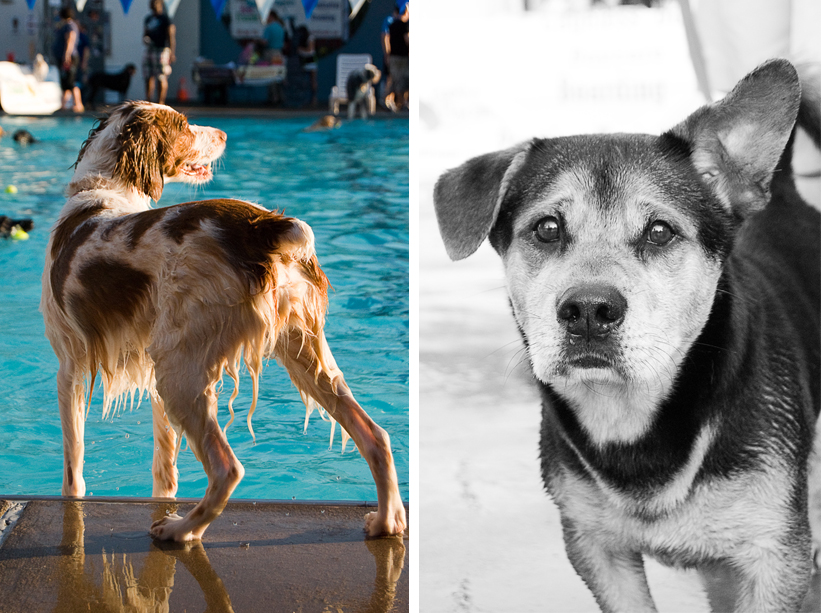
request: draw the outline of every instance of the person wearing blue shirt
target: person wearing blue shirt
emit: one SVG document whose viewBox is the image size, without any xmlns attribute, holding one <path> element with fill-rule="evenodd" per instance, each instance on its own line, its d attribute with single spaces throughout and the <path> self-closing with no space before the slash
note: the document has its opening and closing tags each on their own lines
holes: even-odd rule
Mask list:
<svg viewBox="0 0 821 613">
<path fill-rule="evenodd" d="M 266 49 L 264 55 L 265 60 L 269 62 L 282 54 L 286 39 L 284 25 L 276 11 L 272 10 L 269 14 L 266 27 L 263 32 L 262 37 L 266 44 Z"/>
</svg>

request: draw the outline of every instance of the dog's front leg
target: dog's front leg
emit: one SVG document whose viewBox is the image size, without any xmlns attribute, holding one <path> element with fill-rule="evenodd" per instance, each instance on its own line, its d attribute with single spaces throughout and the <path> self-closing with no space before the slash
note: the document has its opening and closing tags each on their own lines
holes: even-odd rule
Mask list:
<svg viewBox="0 0 821 613">
<path fill-rule="evenodd" d="M 284 331 L 276 347 L 276 356 L 288 370 L 292 380 L 298 389 L 318 402 L 351 436 L 360 452 L 367 461 L 377 488 L 378 510 L 365 516 L 365 529 L 370 536 L 401 534 L 407 526 L 405 510 L 402 502 L 388 434 L 373 421 L 355 400 L 332 356 L 323 332 L 316 337 L 304 337 L 300 330 Z"/>
<path fill-rule="evenodd" d="M 83 476 L 84 446 L 84 425 L 85 421 L 84 400 L 84 388 L 82 380 L 77 380 L 77 373 L 74 363 L 70 360 L 61 360 L 57 376 L 58 398 L 63 438 L 64 466 L 62 489 L 62 496 L 81 497 L 85 495 L 86 488 Z"/>
<path fill-rule="evenodd" d="M 153 486 L 152 497 L 172 498 L 176 496 L 178 484 L 178 470 L 176 466 L 176 450 L 177 436 L 166 415 L 164 403 L 157 393 L 152 393 L 151 398 L 153 417 L 154 451 L 152 468 Z"/>
<path fill-rule="evenodd" d="M 181 542 L 199 539 L 209 525 L 222 511 L 232 493 L 244 475 L 244 469 L 230 447 L 217 419 L 217 397 L 215 386 L 219 371 L 218 367 L 200 368 L 201 361 L 194 356 L 176 355 L 154 361 L 157 378 L 157 390 L 163 400 L 168 419 L 182 429 L 194 454 L 202 464 L 208 478 L 208 484 L 204 498 L 184 517 L 173 514 L 154 522 L 150 530 L 151 535 L 160 539 Z"/>
<path fill-rule="evenodd" d="M 641 553 L 636 551 L 609 549 L 606 540 L 600 535 L 589 535 L 578 531 L 563 517 L 564 536 L 567 555 L 575 570 L 585 582 L 593 594 L 599 606 L 604 613 L 653 613 L 657 610 L 650 594 Z"/>
<path fill-rule="evenodd" d="M 810 584 L 812 569 L 811 549 L 808 538 L 804 539 L 793 534 L 781 536 L 782 543 L 773 547 L 752 547 L 742 555 L 731 559 L 731 563 L 740 576 L 739 597 L 734 610 L 738 613 L 793 612 L 800 611 Z M 805 541 L 798 546 L 795 541 Z"/>
</svg>

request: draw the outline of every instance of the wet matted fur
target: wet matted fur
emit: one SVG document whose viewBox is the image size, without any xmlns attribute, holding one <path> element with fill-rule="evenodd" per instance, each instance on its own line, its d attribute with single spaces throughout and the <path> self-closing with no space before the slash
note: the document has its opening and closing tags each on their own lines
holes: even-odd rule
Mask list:
<svg viewBox="0 0 821 613">
<path fill-rule="evenodd" d="M 377 487 L 379 511 L 366 515 L 365 528 L 370 535 L 401 533 L 407 524 L 387 433 L 374 423 L 355 400 L 333 358 L 324 335 L 328 282 L 315 257 L 313 232 L 306 223 L 240 200 L 217 199 L 152 209 L 149 200 L 159 198 L 165 181 L 204 182 L 211 178 L 211 164 L 224 150 L 225 134 L 218 129 L 189 125 L 184 116 L 165 106 L 136 102 L 117 107 L 82 146 L 65 206 L 53 230 L 47 250 L 41 304 L 47 335 L 60 362 L 57 380 L 64 449 L 63 496 L 84 496 L 83 467 L 85 400 L 99 374 L 103 382 L 105 414 L 117 402 L 147 393 L 151 400 L 154 426 L 153 497 L 175 497 L 177 487 L 176 459 L 183 433 L 209 477 L 205 497 L 184 517 L 171 515 L 152 524 L 152 536 L 180 541 L 200 538 L 210 522 L 218 516 L 244 473 L 217 421 L 217 386 L 225 371 L 238 383 L 240 363 L 245 364 L 253 380 L 253 399 L 248 424 L 256 404 L 259 376 L 264 358 L 273 356 L 287 369 L 309 412 L 319 404 L 351 436 L 370 468 Z M 229 403 L 232 417 L 236 387 Z"/>
</svg>

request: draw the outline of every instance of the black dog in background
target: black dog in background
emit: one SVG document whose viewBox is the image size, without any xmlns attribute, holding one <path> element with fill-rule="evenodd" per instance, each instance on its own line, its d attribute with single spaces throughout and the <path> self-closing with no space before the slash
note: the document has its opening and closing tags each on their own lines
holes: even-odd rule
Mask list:
<svg viewBox="0 0 821 613">
<path fill-rule="evenodd" d="M 13 229 L 18 225 L 21 229 L 26 232 L 30 231 L 34 226 L 32 219 L 12 219 L 4 215 L 0 215 L 0 238 L 10 238 Z"/>
<path fill-rule="evenodd" d="M 21 145 L 28 145 L 37 142 L 33 135 L 29 131 L 22 129 L 20 129 L 15 131 L 12 137 L 14 141 Z"/>
<path fill-rule="evenodd" d="M 91 107 L 95 109 L 97 93 L 101 90 L 109 89 L 120 93 L 120 102 L 122 102 L 129 87 L 131 79 L 136 72 L 136 65 L 128 63 L 121 72 L 112 74 L 101 72 L 95 72 L 89 77 L 88 84 L 88 102 Z"/>
</svg>

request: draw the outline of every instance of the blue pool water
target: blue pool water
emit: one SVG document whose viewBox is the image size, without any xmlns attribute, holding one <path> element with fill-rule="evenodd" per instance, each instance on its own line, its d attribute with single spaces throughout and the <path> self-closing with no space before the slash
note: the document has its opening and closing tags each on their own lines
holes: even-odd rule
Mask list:
<svg viewBox="0 0 821 613">
<path fill-rule="evenodd" d="M 356 397 L 372 417 L 390 433 L 403 499 L 408 498 L 408 120 L 398 118 L 348 123 L 333 132 L 302 133 L 310 119 L 196 117 L 191 122 L 218 127 L 228 134 L 227 150 L 216 168 L 215 180 L 203 188 L 169 183 L 158 206 L 205 198 L 228 197 L 246 199 L 302 219 L 314 228 L 319 259 L 333 286 L 326 332 L 333 353 Z M 26 127 L 41 142 L 21 148 L 7 136 L 0 141 L 0 191 L 13 184 L 18 194 L 0 193 L 0 214 L 33 218 L 36 226 L 26 241 L 0 240 L 0 495 L 60 495 L 63 452 L 55 380 L 58 364 L 46 337 L 38 307 L 44 254 L 49 231 L 64 202 L 63 192 L 79 149 L 94 122 L 85 118 L 1 118 L 0 123 L 7 133 Z M 253 418 L 256 445 L 245 425 L 252 381 L 246 372 L 240 382 L 240 397 L 233 403 L 238 416 L 228 431 L 228 439 L 247 472 L 233 497 L 262 499 L 377 500 L 367 464 L 349 441 L 346 454 L 341 454 L 338 426 L 333 450 L 328 449 L 330 426 L 313 413 L 307 435 L 303 435 L 304 408 L 284 369 L 271 360 L 261 377 L 259 404 Z M 150 402 L 105 420 L 101 419 L 101 392 L 96 390 L 86 425 L 85 476 L 88 494 L 111 496 L 150 496 L 152 447 Z M 206 476 L 185 444 L 179 459 L 180 497 L 200 497 L 206 486 Z M 233 385 L 228 376 L 220 400 L 220 422 L 228 420 L 227 400 Z"/>
</svg>

